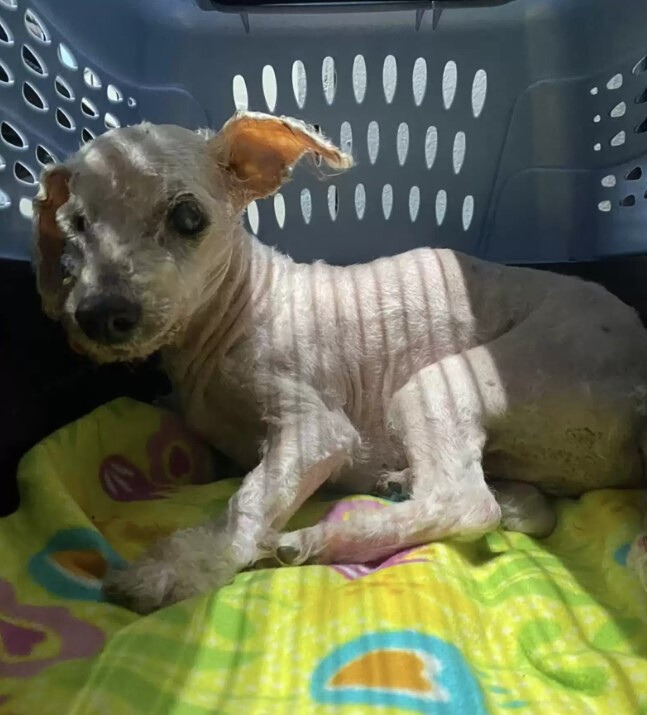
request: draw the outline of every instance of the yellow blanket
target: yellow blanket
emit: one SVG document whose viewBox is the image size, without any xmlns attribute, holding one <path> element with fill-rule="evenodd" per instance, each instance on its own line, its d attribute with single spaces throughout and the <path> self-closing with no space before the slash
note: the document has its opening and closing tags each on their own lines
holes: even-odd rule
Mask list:
<svg viewBox="0 0 647 715">
<path fill-rule="evenodd" d="M 642 514 L 639 492 L 604 491 L 561 503 L 558 529 L 543 542 L 500 531 L 470 545 L 434 544 L 399 554 L 385 562 L 366 566 L 285 568 L 241 573 L 230 586 L 143 618 L 101 600 L 100 578 L 106 567 L 137 556 L 148 543 L 176 527 L 193 524 L 221 510 L 237 485 L 231 481 L 210 483 L 211 453 L 166 412 L 124 399 L 113 402 L 51 436 L 26 454 L 19 471 L 22 504 L 17 513 L 0 521 L 0 712 L 15 715 L 271 714 L 306 715 L 310 713 L 336 715 L 411 713 L 474 715 L 489 713 L 647 713 L 647 596 L 625 564 L 629 543 L 638 530 Z M 299 526 L 323 518 L 350 519 L 354 510 L 383 508 L 385 501 L 360 496 L 337 502 L 322 497 L 307 504 L 295 521 Z"/>
</svg>

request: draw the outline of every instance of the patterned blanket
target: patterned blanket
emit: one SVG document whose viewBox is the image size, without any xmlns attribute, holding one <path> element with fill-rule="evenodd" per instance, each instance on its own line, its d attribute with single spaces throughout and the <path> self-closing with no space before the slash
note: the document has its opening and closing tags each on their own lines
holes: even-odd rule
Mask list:
<svg viewBox="0 0 647 715">
<path fill-rule="evenodd" d="M 379 564 L 348 566 L 317 566 L 251 571 L 240 574 L 232 585 L 143 618 L 102 601 L 100 579 L 108 564 L 119 564 L 138 555 L 150 542 L 178 526 L 196 523 L 221 510 L 238 484 L 232 480 L 210 483 L 211 453 L 166 412 L 122 398 L 45 439 L 25 456 L 19 470 L 21 509 L 0 523 L 0 713 L 16 715 L 111 715 L 174 714 L 272 715 L 428 713 L 466 715 L 485 713 L 647 713 L 647 597 L 625 564 L 629 543 L 640 527 L 641 494 L 608 490 L 559 503 L 559 527 L 551 537 L 541 541 L 500 531 L 472 544 L 434 544 L 403 552 Z M 365 496 L 337 500 L 323 496 L 309 502 L 293 522 L 300 526 L 322 519 L 348 519 L 358 510 L 384 508 L 386 502 Z"/>
</svg>

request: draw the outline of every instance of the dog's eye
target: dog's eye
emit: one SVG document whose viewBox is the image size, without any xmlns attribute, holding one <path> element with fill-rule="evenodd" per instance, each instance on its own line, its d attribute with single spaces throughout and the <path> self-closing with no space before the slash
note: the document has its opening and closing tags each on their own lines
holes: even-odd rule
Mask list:
<svg viewBox="0 0 647 715">
<path fill-rule="evenodd" d="M 75 233 L 83 233 L 86 229 L 86 220 L 83 214 L 78 213 L 73 216 L 72 223 Z"/>
<path fill-rule="evenodd" d="M 207 223 L 205 215 L 198 203 L 192 198 L 187 198 L 179 201 L 172 207 L 169 213 L 169 221 L 173 229 L 182 236 L 194 236 L 200 233 L 205 227 Z"/>
</svg>

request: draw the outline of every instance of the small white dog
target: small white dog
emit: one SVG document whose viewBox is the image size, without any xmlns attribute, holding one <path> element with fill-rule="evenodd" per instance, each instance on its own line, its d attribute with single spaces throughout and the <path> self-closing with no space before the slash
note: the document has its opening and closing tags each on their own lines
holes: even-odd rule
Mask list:
<svg viewBox="0 0 647 715">
<path fill-rule="evenodd" d="M 226 514 L 205 524 L 172 534 L 126 570 L 111 573 L 105 582 L 108 594 L 141 613 L 228 583 L 236 573 L 271 552 L 283 563 L 370 561 L 417 544 L 449 537 L 475 537 L 500 525 L 537 535 L 549 533 L 555 521 L 544 493 L 576 495 L 595 488 L 643 485 L 646 416 L 647 334 L 633 310 L 596 285 L 548 273 L 491 264 L 448 250 L 422 249 L 350 268 L 297 264 L 248 235 L 240 219 L 249 201 L 275 193 L 303 156 L 318 157 L 335 170 L 349 168 L 353 161 L 310 127 L 291 119 L 241 112 L 215 134 L 147 124 L 111 131 L 91 142 L 63 164 L 44 171 L 37 207 L 36 265 L 44 310 L 63 323 L 74 346 L 101 361 L 136 359 L 160 349 L 189 426 L 249 471 Z M 288 519 L 317 488 L 331 480 L 351 492 L 398 491 L 409 498 L 377 512 L 359 514 L 353 519 L 281 534 Z M 646 536 L 635 543 L 631 558 L 647 583 Z"/>
</svg>

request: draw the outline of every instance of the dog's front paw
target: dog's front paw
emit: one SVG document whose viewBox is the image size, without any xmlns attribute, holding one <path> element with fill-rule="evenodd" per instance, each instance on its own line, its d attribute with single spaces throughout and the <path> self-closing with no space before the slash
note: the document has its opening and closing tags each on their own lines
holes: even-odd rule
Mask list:
<svg viewBox="0 0 647 715">
<path fill-rule="evenodd" d="M 103 584 L 103 591 L 108 600 L 141 614 L 146 614 L 198 594 L 216 590 L 233 580 L 237 570 L 229 552 L 229 538 L 204 526 L 177 532 L 155 544 L 145 556 L 124 569 L 112 569 L 106 574 Z"/>
</svg>

